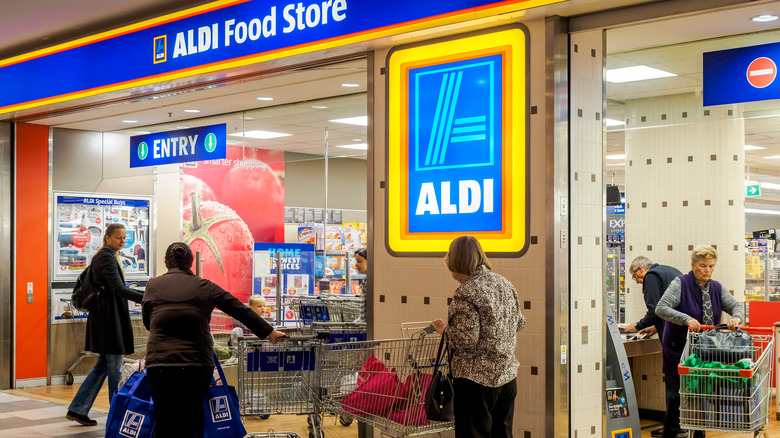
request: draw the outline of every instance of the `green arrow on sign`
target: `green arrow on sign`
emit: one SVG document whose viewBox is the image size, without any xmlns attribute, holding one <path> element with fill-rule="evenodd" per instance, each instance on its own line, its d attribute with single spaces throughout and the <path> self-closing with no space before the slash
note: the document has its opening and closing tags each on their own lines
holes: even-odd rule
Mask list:
<svg viewBox="0 0 780 438">
<path fill-rule="evenodd" d="M 746 192 L 745 196 L 747 197 L 751 197 L 760 196 L 760 184 L 751 184 L 745 186 L 745 190 Z"/>
<path fill-rule="evenodd" d="M 206 151 L 210 153 L 214 151 L 216 149 L 217 143 L 216 135 L 212 133 L 209 133 L 205 138 L 205 145 Z"/>
<path fill-rule="evenodd" d="M 141 142 L 138 146 L 137 154 L 138 154 L 139 159 L 144 160 L 148 155 L 148 146 L 145 142 Z"/>
</svg>

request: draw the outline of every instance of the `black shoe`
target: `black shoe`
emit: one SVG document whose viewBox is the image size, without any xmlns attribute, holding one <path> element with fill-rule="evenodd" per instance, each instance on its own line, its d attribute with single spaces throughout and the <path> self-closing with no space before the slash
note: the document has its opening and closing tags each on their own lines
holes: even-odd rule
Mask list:
<svg viewBox="0 0 780 438">
<path fill-rule="evenodd" d="M 663 428 L 659 428 L 651 431 L 651 436 L 654 437 L 662 437 L 663 435 Z"/>
<path fill-rule="evenodd" d="M 69 410 L 66 415 L 66 419 L 77 422 L 82 425 L 89 426 L 93 426 L 97 425 L 97 421 L 89 418 L 88 416 L 79 414 Z"/>
<path fill-rule="evenodd" d="M 688 438 L 689 434 L 688 435 L 688 430 L 682 429 L 680 429 L 677 434 L 676 438 Z"/>
</svg>

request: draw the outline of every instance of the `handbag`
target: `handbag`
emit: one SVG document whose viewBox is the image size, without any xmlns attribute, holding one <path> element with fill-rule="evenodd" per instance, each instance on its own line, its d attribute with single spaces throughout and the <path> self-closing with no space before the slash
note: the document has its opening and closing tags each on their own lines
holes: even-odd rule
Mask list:
<svg viewBox="0 0 780 438">
<path fill-rule="evenodd" d="M 727 332 L 721 331 L 728 326 L 725 324 L 721 324 L 700 333 L 697 340 L 692 346 L 692 353 L 700 357 L 703 361 L 708 362 L 734 363 L 742 359 L 754 359 L 754 348 L 752 339 L 749 334 L 739 329 Z"/>
<path fill-rule="evenodd" d="M 143 373 L 136 371 L 130 376 L 125 384 L 114 394 L 106 422 L 106 428 L 105 437 L 110 438 L 150 438 L 154 430 L 154 408 L 145 372 Z"/>
<path fill-rule="evenodd" d="M 443 350 L 445 339 L 442 335 L 437 355 L 436 363 L 432 379 L 425 396 L 424 410 L 428 419 L 432 421 L 452 421 L 454 408 L 454 389 L 451 374 L 443 375 L 439 367 L 443 359 Z M 447 344 L 447 355 L 450 363 L 452 358 Z"/>
<path fill-rule="evenodd" d="M 204 409 L 204 438 L 220 437 L 221 438 L 243 438 L 247 433 L 241 420 L 239 409 L 239 402 L 235 387 L 227 385 L 227 381 L 221 366 L 215 353 L 214 359 L 219 376 L 221 380 L 222 385 L 218 385 L 212 376 L 212 383 L 205 398 L 203 403 Z"/>
<path fill-rule="evenodd" d="M 240 417 L 238 396 L 236 392 L 235 387 L 227 385 L 227 381 L 216 354 L 214 354 L 215 365 L 221 380 L 222 385 L 217 385 L 215 379 L 212 377 L 212 383 L 204 400 L 204 438 L 218 437 L 233 438 L 243 438 L 247 433 L 242 422 Z"/>
</svg>

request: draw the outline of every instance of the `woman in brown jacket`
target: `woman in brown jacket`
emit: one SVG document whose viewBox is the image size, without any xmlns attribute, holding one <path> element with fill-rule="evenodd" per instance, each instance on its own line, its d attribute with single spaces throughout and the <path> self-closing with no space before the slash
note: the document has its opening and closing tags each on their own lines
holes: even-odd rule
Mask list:
<svg viewBox="0 0 780 438">
<path fill-rule="evenodd" d="M 191 270 L 193 255 L 189 246 L 181 242 L 175 242 L 166 249 L 165 262 L 168 272 L 148 281 L 143 300 L 143 320 L 150 333 L 148 337 L 146 363 L 149 386 L 155 409 L 155 437 L 202 438 L 204 418 L 203 402 L 211 382 L 214 367 L 212 338 L 209 325 L 212 311 L 217 308 L 242 323 L 260 338 L 267 338 L 276 343 L 281 342 L 285 335 L 275 329 L 242 302 L 213 282 L 194 275 Z"/>
</svg>

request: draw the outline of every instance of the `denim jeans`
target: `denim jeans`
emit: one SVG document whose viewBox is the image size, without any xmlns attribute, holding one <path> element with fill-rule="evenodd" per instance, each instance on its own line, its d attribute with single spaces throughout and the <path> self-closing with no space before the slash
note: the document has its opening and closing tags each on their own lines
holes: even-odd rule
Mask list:
<svg viewBox="0 0 780 438">
<path fill-rule="evenodd" d="M 108 378 L 109 404 L 114 393 L 117 391 L 121 374 L 121 370 L 123 362 L 123 355 L 100 354 L 97 362 L 85 379 L 68 408 L 70 411 L 87 416 L 107 376 Z"/>
</svg>

